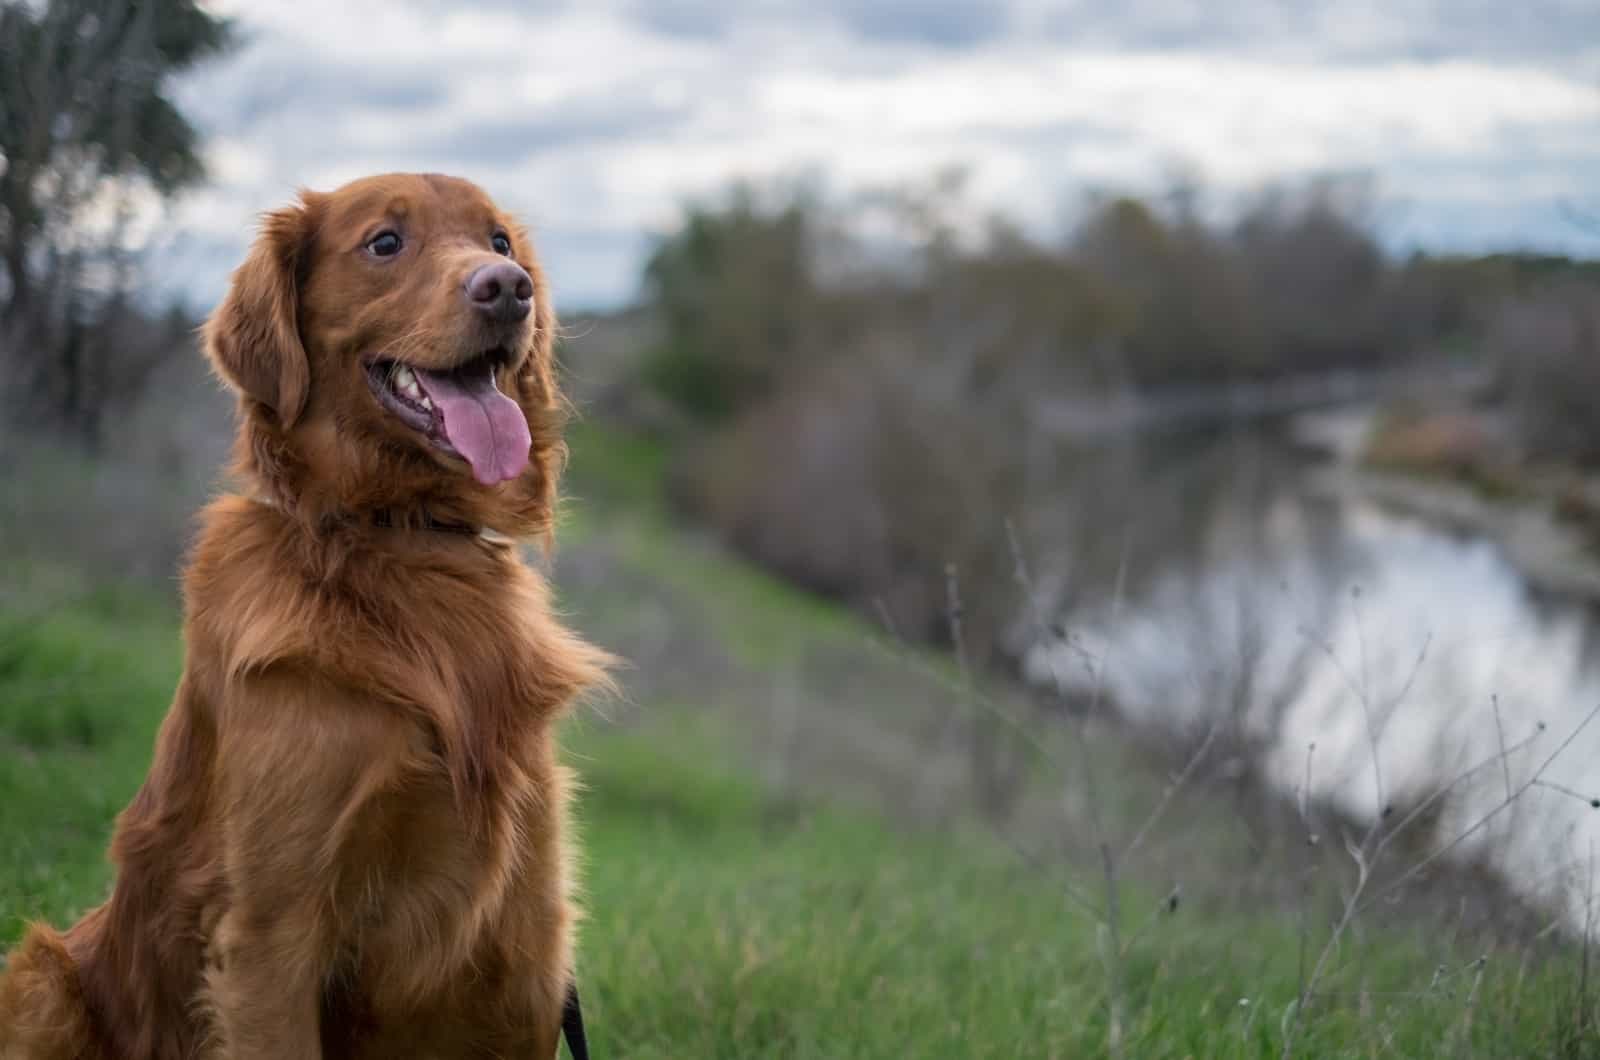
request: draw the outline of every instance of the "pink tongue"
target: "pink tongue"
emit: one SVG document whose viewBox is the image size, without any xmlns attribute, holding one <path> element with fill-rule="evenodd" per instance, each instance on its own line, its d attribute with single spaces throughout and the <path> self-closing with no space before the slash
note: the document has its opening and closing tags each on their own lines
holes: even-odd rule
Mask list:
<svg viewBox="0 0 1600 1060">
<path fill-rule="evenodd" d="M 415 374 L 420 386 L 442 414 L 444 436 L 455 450 L 469 462 L 478 481 L 488 486 L 517 477 L 527 466 L 531 441 L 528 425 L 520 407 L 496 388 L 492 371 L 487 362 L 479 362 L 471 367 L 446 374 L 415 368 Z"/>
</svg>

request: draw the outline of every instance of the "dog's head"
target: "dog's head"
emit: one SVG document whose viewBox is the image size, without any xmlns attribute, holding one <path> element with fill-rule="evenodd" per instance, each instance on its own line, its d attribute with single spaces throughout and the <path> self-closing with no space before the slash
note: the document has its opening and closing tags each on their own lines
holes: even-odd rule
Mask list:
<svg viewBox="0 0 1600 1060">
<path fill-rule="evenodd" d="M 298 204 L 266 214 L 255 244 L 205 328 L 205 351 L 241 399 L 240 469 L 279 501 L 311 519 L 383 509 L 417 511 L 523 536 L 547 531 L 563 450 L 560 439 L 562 402 L 554 384 L 551 344 L 556 323 L 527 232 L 468 181 L 436 175 L 393 174 L 359 180 L 330 193 L 302 192 Z"/>
</svg>

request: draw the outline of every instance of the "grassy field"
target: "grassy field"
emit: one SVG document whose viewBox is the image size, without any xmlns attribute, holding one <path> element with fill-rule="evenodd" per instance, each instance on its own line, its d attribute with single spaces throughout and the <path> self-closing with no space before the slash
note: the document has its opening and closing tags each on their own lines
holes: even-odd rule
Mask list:
<svg viewBox="0 0 1600 1060">
<path fill-rule="evenodd" d="M 931 737 L 949 706 L 949 666 L 931 655 L 883 653 L 858 621 L 748 569 L 640 502 L 652 479 L 644 450 L 581 478 L 557 577 L 574 624 L 633 659 L 625 702 L 582 707 L 567 725 L 566 751 L 589 785 L 581 803 L 589 913 L 580 950 L 586 1012 L 597 1057 L 1074 1057 L 1106 1054 L 1112 1009 L 1121 1011 L 1121 1052 L 1128 1057 L 1277 1057 L 1292 1026 L 1296 1055 L 1323 1057 L 1530 1057 L 1595 1055 L 1578 948 L 1448 931 L 1430 916 L 1360 925 L 1346 934 L 1305 1013 L 1294 1013 L 1307 963 L 1321 951 L 1335 910 L 1322 898 L 1284 905 L 1286 863 L 1248 849 L 1222 802 L 1203 790 L 1181 800 L 1119 887 L 1117 975 L 1107 974 L 1107 925 L 1069 896 L 1096 892 L 1067 850 L 1074 809 L 1000 832 L 961 812 L 960 758 Z M 90 586 L 71 574 L 38 564 L 0 582 L 0 942 L 13 940 L 29 917 L 65 921 L 102 897 L 109 881 L 102 851 L 114 815 L 138 784 L 181 662 L 173 604 L 157 592 Z M 1125 835 L 1159 797 L 1162 773 L 1109 735 L 1095 749 L 1107 778 L 1106 827 Z M 1179 867 L 1186 895 L 1176 910 L 1162 901 Z"/>
</svg>

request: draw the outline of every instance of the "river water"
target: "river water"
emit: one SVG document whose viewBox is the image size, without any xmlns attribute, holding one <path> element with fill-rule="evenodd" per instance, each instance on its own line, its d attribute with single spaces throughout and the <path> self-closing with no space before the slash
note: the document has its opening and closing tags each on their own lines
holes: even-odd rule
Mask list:
<svg viewBox="0 0 1600 1060">
<path fill-rule="evenodd" d="M 1327 460 L 1313 460 L 1270 431 L 1132 441 L 1054 458 L 1052 472 L 1069 487 L 1052 493 L 1056 506 L 1029 519 L 1024 537 L 1051 544 L 1032 564 L 1040 572 L 1033 595 L 1061 623 L 1023 649 L 1027 678 L 1082 694 L 1096 686 L 1133 722 L 1168 727 L 1236 724 L 1258 746 L 1257 767 L 1282 791 L 1324 799 L 1364 822 L 1391 806 L 1393 821 L 1477 764 L 1488 763 L 1457 783 L 1429 843 L 1438 849 L 1474 827 L 1449 855 L 1486 860 L 1525 896 L 1581 918 L 1600 817 L 1587 798 L 1600 795 L 1600 720 L 1584 725 L 1600 702 L 1600 625 L 1591 603 L 1536 592 L 1493 542 L 1444 530 L 1385 508 L 1353 492 L 1329 491 Z"/>
</svg>

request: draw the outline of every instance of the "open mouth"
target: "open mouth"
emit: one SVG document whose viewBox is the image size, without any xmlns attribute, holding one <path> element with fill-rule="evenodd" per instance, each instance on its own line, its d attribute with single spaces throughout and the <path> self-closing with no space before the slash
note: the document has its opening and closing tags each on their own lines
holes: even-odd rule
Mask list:
<svg viewBox="0 0 1600 1060">
<path fill-rule="evenodd" d="M 477 481 L 489 486 L 517 477 L 527 467 L 531 438 L 525 416 L 516 402 L 499 391 L 494 371 L 511 359 L 505 350 L 497 347 L 445 371 L 429 369 L 379 357 L 366 363 L 368 383 L 379 403 L 402 423 L 423 436 L 438 449 L 469 464 Z"/>
</svg>

